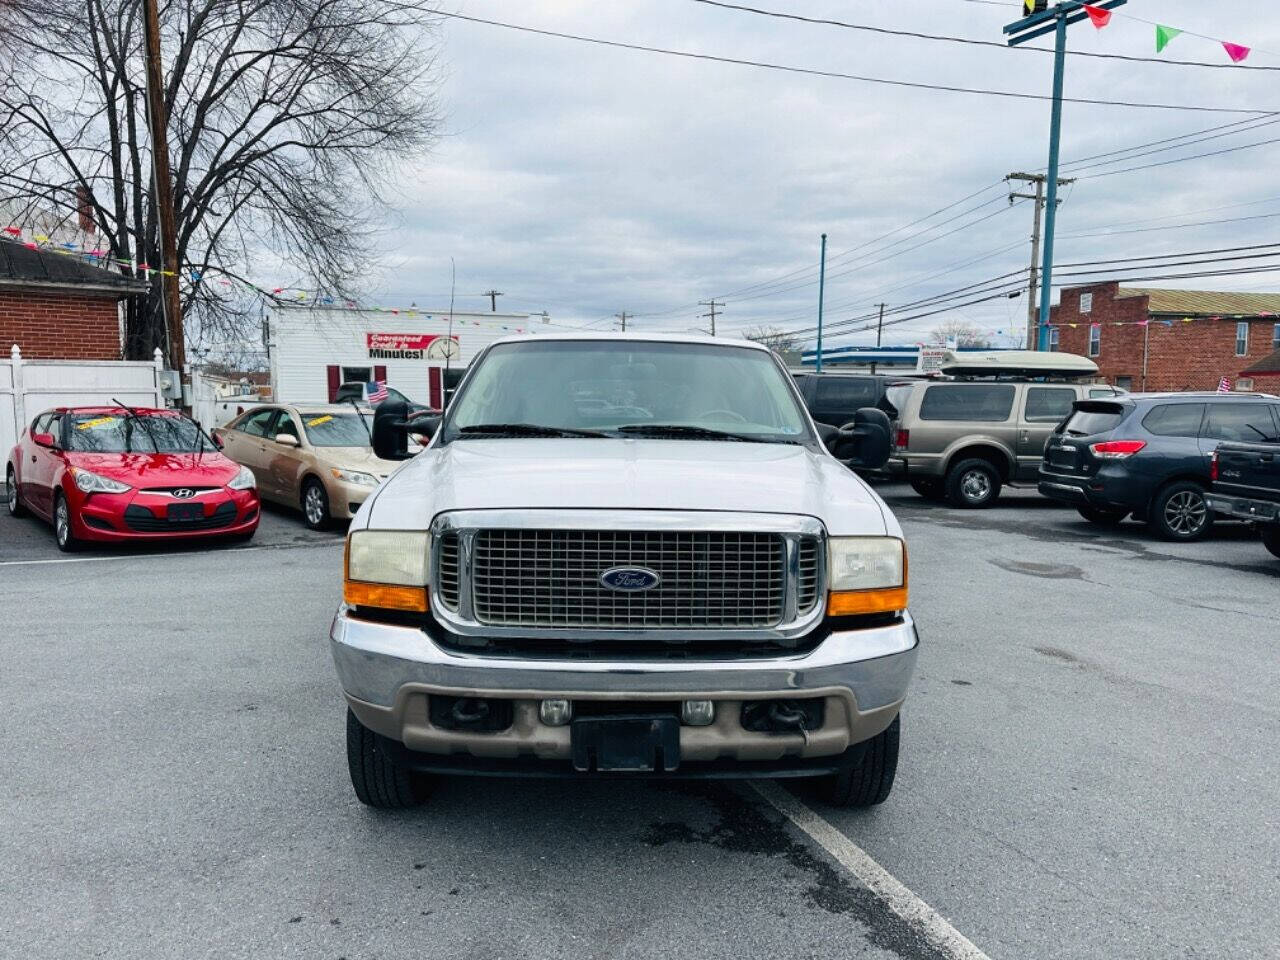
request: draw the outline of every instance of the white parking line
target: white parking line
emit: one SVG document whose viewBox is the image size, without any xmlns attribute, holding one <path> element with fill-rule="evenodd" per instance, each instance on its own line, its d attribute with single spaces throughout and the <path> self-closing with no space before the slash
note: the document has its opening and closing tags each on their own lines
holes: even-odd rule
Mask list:
<svg viewBox="0 0 1280 960">
<path fill-rule="evenodd" d="M 760 781 L 750 784 L 763 798 L 817 843 L 944 956 L 958 960 L 991 960 L 988 956 L 954 928 L 937 912 L 893 876 L 843 833 L 784 788 L 772 781 Z"/>
<path fill-rule="evenodd" d="M 136 560 L 204 555 L 212 555 L 212 550 L 194 550 L 190 551 L 156 553 L 116 554 L 86 557 L 63 557 L 29 560 L 14 560 L 0 561 L 0 566 L 17 566 Z M 269 544 L 241 547 L 225 547 L 218 551 L 217 555 L 223 555 L 274 550 L 307 548 L 340 544 L 342 541 L 314 541 L 282 544 Z"/>
</svg>

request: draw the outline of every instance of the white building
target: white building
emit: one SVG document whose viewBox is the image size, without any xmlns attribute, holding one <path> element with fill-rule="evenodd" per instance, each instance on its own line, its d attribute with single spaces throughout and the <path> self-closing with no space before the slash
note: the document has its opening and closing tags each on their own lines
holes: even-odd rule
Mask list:
<svg viewBox="0 0 1280 960">
<path fill-rule="evenodd" d="M 447 387 L 451 390 L 464 369 L 481 350 L 494 340 L 520 333 L 534 333 L 543 327 L 543 319 L 535 318 L 531 327 L 528 314 L 441 312 L 407 308 L 373 310 L 309 304 L 274 306 L 267 320 L 267 338 L 273 395 L 279 402 L 332 402 L 340 383 L 383 381 L 415 401 L 440 407 Z"/>
</svg>

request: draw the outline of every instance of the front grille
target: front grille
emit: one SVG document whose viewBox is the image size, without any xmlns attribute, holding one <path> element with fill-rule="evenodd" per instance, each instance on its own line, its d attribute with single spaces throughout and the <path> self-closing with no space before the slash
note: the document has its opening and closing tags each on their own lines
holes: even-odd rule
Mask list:
<svg viewBox="0 0 1280 960">
<path fill-rule="evenodd" d="M 438 563 L 437 586 L 437 594 L 441 602 L 450 609 L 456 611 L 459 605 L 460 587 L 459 557 L 460 549 L 459 537 L 457 533 L 451 532 L 443 535 L 439 540 L 437 546 Z"/>
<path fill-rule="evenodd" d="M 202 495 L 211 491 L 216 491 L 221 489 L 221 487 L 211 486 L 168 486 L 164 487 L 141 488 L 140 493 L 174 496 L 175 490 L 192 490 L 194 496 Z"/>
<path fill-rule="evenodd" d="M 474 618 L 482 624 L 508 626 L 629 629 L 724 629 L 773 627 L 783 619 L 786 588 L 786 537 L 775 533 L 528 529 L 483 529 L 474 533 L 471 581 Z M 661 582 L 651 589 L 631 593 L 606 589 L 599 578 L 612 567 L 644 567 L 656 573 Z"/>
<path fill-rule="evenodd" d="M 158 516 L 147 508 L 137 505 L 131 505 L 126 508 L 124 520 L 130 529 L 140 532 L 177 532 L 210 530 L 232 525 L 236 518 L 236 505 L 229 501 L 222 504 L 211 514 L 206 515 L 197 520 L 185 521 L 170 521 L 164 516 Z"/>
<path fill-rule="evenodd" d="M 800 539 L 798 547 L 797 610 L 800 615 L 809 612 L 817 602 L 819 590 L 819 541 L 812 537 L 805 537 Z"/>
</svg>

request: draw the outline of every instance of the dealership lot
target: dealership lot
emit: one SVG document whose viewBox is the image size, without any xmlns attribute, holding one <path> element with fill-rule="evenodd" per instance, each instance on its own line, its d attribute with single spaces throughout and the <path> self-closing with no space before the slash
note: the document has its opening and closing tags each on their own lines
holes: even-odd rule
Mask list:
<svg viewBox="0 0 1280 960">
<path fill-rule="evenodd" d="M 269 510 L 249 548 L 90 552 L 61 563 L 46 525 L 0 517 L 0 593 L 10 620 L 0 691 L 9 713 L 0 768 L 0 955 L 30 957 L 672 956 L 838 956 L 926 958 L 940 955 L 749 786 L 463 780 L 443 782 L 427 807 L 405 814 L 377 815 L 357 805 L 344 770 L 342 707 L 324 636 L 341 585 L 340 535 L 308 533 L 296 515 Z M 1103 532 L 1030 492 L 1014 491 L 992 511 L 956 512 L 894 486 L 881 488 L 903 522 L 911 549 L 912 607 L 924 638 L 919 670 L 904 718 L 904 755 L 893 797 L 872 812 L 835 811 L 797 795 L 992 958 L 1274 957 L 1280 893 L 1280 788 L 1275 780 L 1280 566 L 1244 528 L 1223 528 L 1204 544 L 1157 543 L 1137 524 Z"/>
</svg>

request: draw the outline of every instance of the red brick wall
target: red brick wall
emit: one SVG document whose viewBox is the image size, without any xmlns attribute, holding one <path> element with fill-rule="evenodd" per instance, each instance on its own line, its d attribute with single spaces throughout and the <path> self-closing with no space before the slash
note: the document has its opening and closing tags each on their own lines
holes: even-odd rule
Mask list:
<svg viewBox="0 0 1280 960">
<path fill-rule="evenodd" d="M 1235 382 L 1241 370 L 1273 352 L 1273 332 L 1277 317 L 1251 320 L 1247 356 L 1236 357 L 1236 320 L 1216 320 L 1197 318 L 1187 324 L 1175 318 L 1170 326 L 1153 320 L 1146 329 L 1141 326 L 1114 326 L 1115 322 L 1135 323 L 1147 319 L 1147 297 L 1114 298 L 1118 285 L 1114 282 L 1093 287 L 1063 290 L 1060 305 L 1051 309 L 1051 322 L 1058 325 L 1060 351 L 1087 356 L 1090 324 L 1101 323 L 1100 355 L 1094 358 L 1107 382 L 1114 384 L 1119 376 L 1132 377 L 1132 390 L 1144 390 L 1142 374 L 1144 337 L 1149 336 L 1145 390 L 1154 391 L 1215 390 L 1223 375 Z M 1079 314 L 1080 294 L 1093 292 L 1093 304 L 1090 314 Z"/>
<path fill-rule="evenodd" d="M 32 289 L 0 289 L 0 348 L 6 358 L 11 345 L 17 343 L 25 359 L 120 359 L 122 354 L 116 298 L 109 295 L 71 295 Z"/>
</svg>

